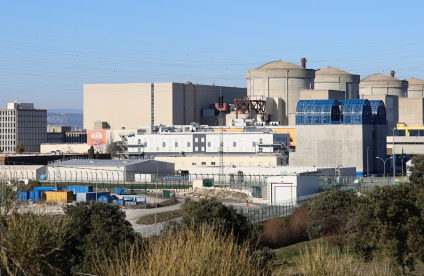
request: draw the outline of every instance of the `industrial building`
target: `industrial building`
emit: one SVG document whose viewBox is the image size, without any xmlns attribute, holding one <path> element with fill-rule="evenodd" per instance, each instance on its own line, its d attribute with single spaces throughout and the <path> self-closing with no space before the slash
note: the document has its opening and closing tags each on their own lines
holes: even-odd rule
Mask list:
<svg viewBox="0 0 424 276">
<path fill-rule="evenodd" d="M 22 143 L 26 151 L 31 152 L 40 152 L 40 143 L 45 143 L 47 139 L 46 129 L 47 125 L 47 110 L 43 109 L 35 109 L 33 103 L 28 103 L 15 102 L 11 103 L 7 103 L 7 109 L 0 109 L 0 150 L 3 152 L 15 152 L 17 146 Z"/>
<path fill-rule="evenodd" d="M 407 97 L 410 98 L 414 98 L 423 99 L 424 97 L 424 80 L 414 78 L 406 79 L 406 80 L 408 83 Z"/>
<path fill-rule="evenodd" d="M 394 77 L 395 73 L 394 71 L 391 71 L 391 76 L 378 74 L 372 75 L 361 80 L 359 87 L 359 92 L 360 96 L 365 95 L 365 99 L 369 95 L 394 95 L 400 97 L 407 97 L 408 82 L 405 80 L 400 80 Z"/>
<path fill-rule="evenodd" d="M 90 181 L 94 182 L 97 181 L 101 182 L 116 181 L 120 182 L 125 181 L 135 181 L 135 174 L 149 174 L 153 173 L 168 174 L 173 174 L 175 170 L 174 164 L 152 160 L 100 160 L 78 159 L 64 161 L 58 160 L 54 162 L 50 162 L 47 167 L 47 180 L 64 181 Z"/>
<path fill-rule="evenodd" d="M 224 132 L 220 133 L 209 127 L 202 127 L 196 123 L 191 125 L 178 127 L 172 126 L 161 126 L 157 133 L 146 133 L 139 135 L 129 136 L 126 144 L 128 148 L 128 154 L 130 158 L 152 157 L 163 155 L 205 154 L 218 154 L 220 150 L 220 144 L 222 139 L 224 154 L 243 154 L 268 153 L 266 154 L 278 153 L 288 157 L 289 151 L 290 133 L 277 133 L 261 131 L 261 129 L 254 129 L 257 131 L 241 132 Z"/>
<path fill-rule="evenodd" d="M 118 129 L 136 129 L 140 126 L 147 126 L 163 124 L 166 125 L 184 125 L 193 122 L 201 123 L 202 109 L 210 109 L 210 106 L 218 102 L 218 97 L 221 93 L 224 97 L 224 103 L 234 103 L 234 98 L 242 98 L 246 97 L 246 88 L 229 87 L 209 85 L 194 84 L 190 82 L 182 83 L 176 83 L 169 82 L 165 83 L 135 83 L 113 84 L 84 84 L 84 129 L 96 129 L 94 123 L 98 121 L 105 123 L 103 128 Z"/>
<path fill-rule="evenodd" d="M 9 181 L 13 182 L 18 180 L 20 179 L 24 179 L 39 180 L 41 176 L 41 175 L 46 174 L 47 170 L 47 166 L 45 165 L 0 165 L 0 171 L 1 179 L 4 181 Z"/>
<path fill-rule="evenodd" d="M 352 74 L 337 68 L 328 67 L 320 69 L 315 72 L 314 87 L 315 90 L 332 90 L 341 91 L 345 92 L 345 98 L 342 100 L 351 99 L 358 99 L 359 95 L 359 90 L 360 76 Z M 338 99 L 336 98 L 328 98 L 331 99 Z"/>
<path fill-rule="evenodd" d="M 246 74 L 247 82 L 247 94 L 249 98 L 253 98 L 257 97 L 264 98 L 272 98 L 274 103 L 272 114 L 278 114 L 280 109 L 282 117 L 275 118 L 275 116 L 271 116 L 271 121 L 277 121 L 284 125 L 295 125 L 296 104 L 300 99 L 300 90 L 305 89 L 314 89 L 314 85 L 315 69 L 306 69 L 306 59 L 302 58 L 300 66 L 293 63 L 281 61 L 281 60 L 268 63 L 255 69 L 247 70 Z M 267 108 L 269 109 L 271 105 L 267 102 Z"/>
<path fill-rule="evenodd" d="M 382 101 L 355 100 L 351 99 L 346 101 L 326 100 L 303 100 L 298 102 L 296 113 L 296 137 L 297 143 L 296 152 L 291 154 L 289 162 L 291 166 L 356 167 L 357 175 L 383 171 L 383 164 L 375 157 L 386 158 L 386 110 Z"/>
</svg>

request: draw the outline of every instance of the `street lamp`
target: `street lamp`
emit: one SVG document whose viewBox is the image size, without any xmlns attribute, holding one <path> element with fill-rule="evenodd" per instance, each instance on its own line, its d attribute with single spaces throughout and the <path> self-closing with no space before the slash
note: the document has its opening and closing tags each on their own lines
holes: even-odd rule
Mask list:
<svg viewBox="0 0 424 276">
<path fill-rule="evenodd" d="M 403 156 L 402 161 L 401 159 L 402 163 L 402 177 L 403 175 L 404 171 L 403 167 L 404 169 L 403 163 L 403 159 L 407 156 Z"/>
<path fill-rule="evenodd" d="M 369 181 L 369 157 L 368 159 L 369 154 L 368 156 L 369 147 L 367 147 L 367 176 Z"/>
<path fill-rule="evenodd" d="M 385 171 L 386 165 L 385 164 L 387 160 L 392 159 L 392 157 L 390 157 L 386 159 L 385 160 L 379 157 L 376 157 L 376 159 L 379 159 L 383 161 L 384 165 L 384 172 L 383 176 L 385 177 Z"/>
</svg>

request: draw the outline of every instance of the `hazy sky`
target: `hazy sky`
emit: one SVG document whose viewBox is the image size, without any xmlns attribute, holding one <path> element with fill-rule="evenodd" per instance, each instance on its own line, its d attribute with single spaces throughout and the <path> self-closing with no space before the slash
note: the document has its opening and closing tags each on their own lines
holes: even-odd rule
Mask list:
<svg viewBox="0 0 424 276">
<path fill-rule="evenodd" d="M 280 59 L 299 64 L 301 56 L 308 59 L 307 67 L 317 69 L 328 66 L 337 67 L 351 73 L 360 74 L 362 78 L 375 73 L 389 74 L 390 70 L 396 70 L 396 77 L 403 79 L 411 77 L 424 79 L 424 1 L 282 1 L 130 1 L 2 1 L 0 11 L 0 106 L 4 106 L 5 102 L 14 100 L 36 102 L 36 107 L 49 108 L 82 108 L 83 83 L 163 82 L 182 82 L 189 81 L 206 84 L 246 86 L 245 71 L 271 61 Z"/>
</svg>

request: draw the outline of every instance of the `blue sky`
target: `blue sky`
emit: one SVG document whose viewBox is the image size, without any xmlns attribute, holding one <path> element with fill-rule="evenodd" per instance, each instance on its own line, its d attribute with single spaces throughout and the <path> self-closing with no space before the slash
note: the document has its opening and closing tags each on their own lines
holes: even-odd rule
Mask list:
<svg viewBox="0 0 424 276">
<path fill-rule="evenodd" d="M 15 100 L 35 102 L 37 107 L 48 108 L 82 108 L 83 83 L 163 82 L 182 82 L 189 81 L 206 84 L 246 86 L 245 71 L 271 61 L 280 59 L 299 64 L 301 56 L 308 59 L 307 68 L 319 69 L 326 66 L 337 67 L 351 73 L 360 74 L 362 78 L 375 73 L 389 74 L 390 69 L 397 71 L 396 77 L 403 79 L 412 77 L 424 79 L 424 38 L 423 1 L 3 1 L 0 8 L 0 106 L 4 106 L 5 102 Z"/>
</svg>

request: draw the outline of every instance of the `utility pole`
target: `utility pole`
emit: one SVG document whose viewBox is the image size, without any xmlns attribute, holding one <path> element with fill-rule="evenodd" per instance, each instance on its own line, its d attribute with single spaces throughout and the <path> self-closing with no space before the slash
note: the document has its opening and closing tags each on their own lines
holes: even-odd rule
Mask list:
<svg viewBox="0 0 424 276">
<path fill-rule="evenodd" d="M 224 103 L 224 99 L 222 95 L 221 86 L 220 89 L 220 93 L 218 105 L 220 113 L 219 114 L 219 121 L 221 125 L 220 141 L 219 154 L 219 184 L 222 188 L 223 184 L 223 179 L 222 179 L 224 176 L 224 170 L 223 165 L 224 167 L 223 160 L 223 133 L 224 115 L 222 112 L 223 107 Z"/>
</svg>

